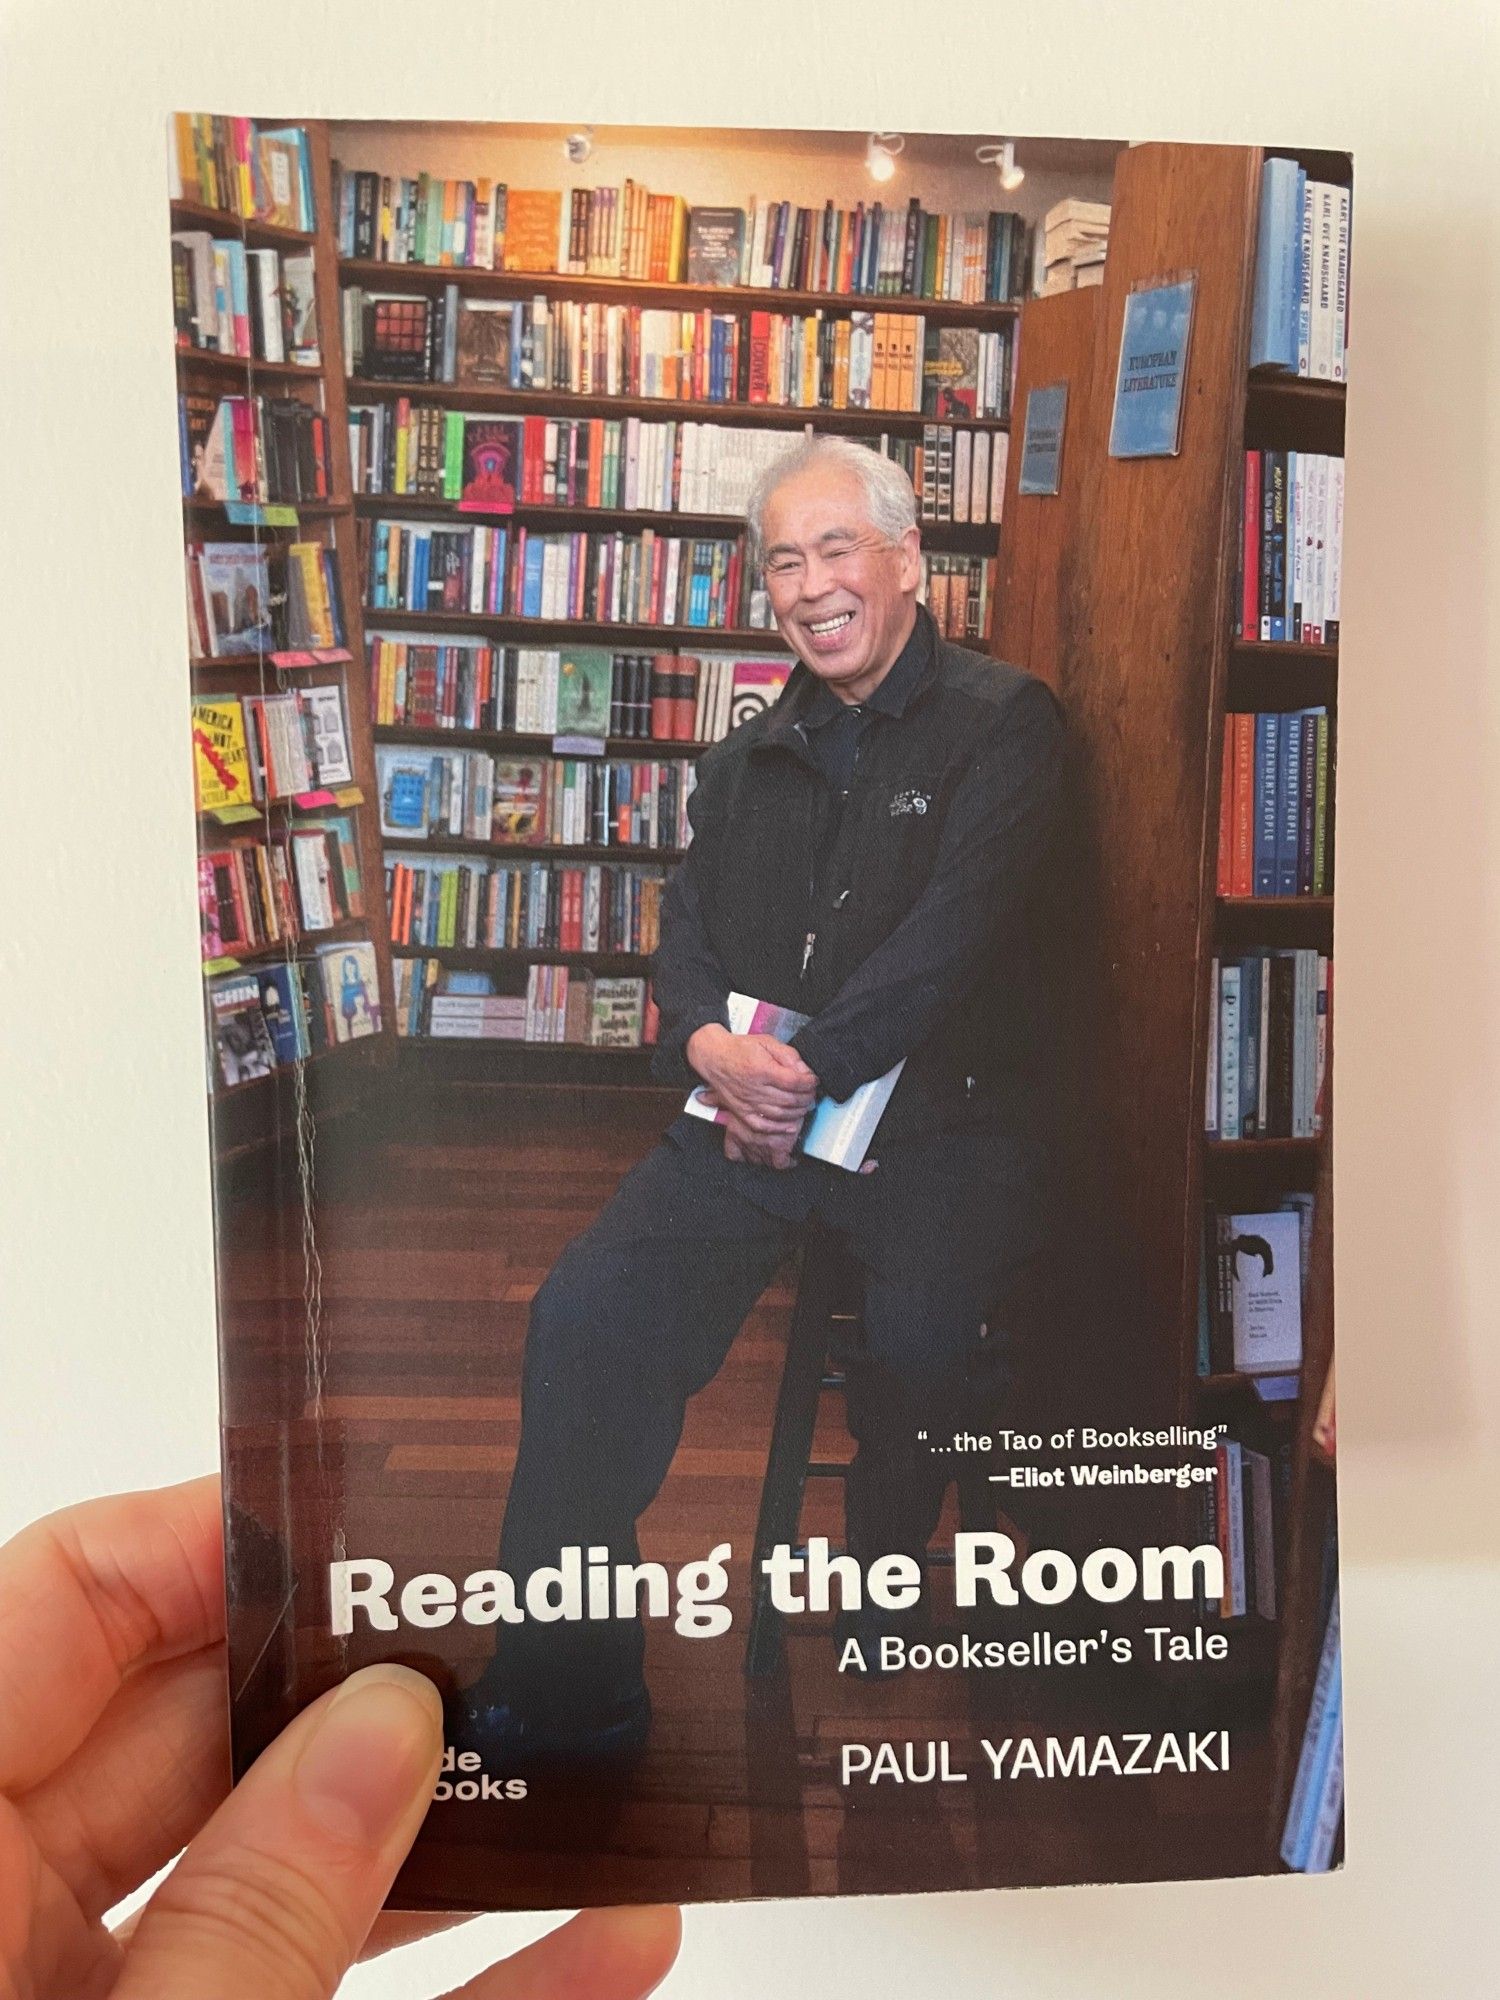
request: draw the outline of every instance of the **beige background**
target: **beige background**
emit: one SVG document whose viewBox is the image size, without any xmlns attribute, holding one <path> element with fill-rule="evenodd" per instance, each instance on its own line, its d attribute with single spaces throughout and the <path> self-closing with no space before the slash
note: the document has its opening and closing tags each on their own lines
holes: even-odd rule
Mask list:
<svg viewBox="0 0 1500 2000">
<path fill-rule="evenodd" d="M 197 978 L 161 122 L 173 106 L 395 117 L 850 127 L 1323 143 L 1353 148 L 1357 162 L 1340 806 L 1338 1257 L 1352 1830 L 1343 1878 L 699 1911 L 672 1992 L 728 1997 L 772 1988 L 879 1997 L 924 1989 L 1037 1996 L 1480 1993 L 1492 1984 L 1499 1357 L 1494 1329 L 1500 917 L 1496 539 L 1500 72 L 1491 6 L 1332 0 L 972 5 L 546 6 L 396 4 L 103 6 L 12 0 L 4 15 L 0 144 L 4 187 L 0 473 L 4 504 L 1 758 L 5 1334 L 0 1531 L 79 1495 L 187 1475 L 214 1457 L 213 1275 Z M 365 1996 L 428 1991 L 541 1924 L 499 1918 L 410 1964 L 365 1970 L 348 1989 Z"/>
</svg>

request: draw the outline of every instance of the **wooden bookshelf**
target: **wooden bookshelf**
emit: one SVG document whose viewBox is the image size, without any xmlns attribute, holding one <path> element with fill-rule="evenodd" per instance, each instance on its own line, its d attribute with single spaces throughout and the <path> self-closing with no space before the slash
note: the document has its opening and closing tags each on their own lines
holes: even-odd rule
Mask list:
<svg viewBox="0 0 1500 2000">
<path fill-rule="evenodd" d="M 247 820 L 221 821 L 212 811 L 198 813 L 201 849 L 211 851 L 237 839 L 296 824 L 303 813 L 347 815 L 356 834 L 363 916 L 254 950 L 226 950 L 227 968 L 264 966 L 357 940 L 373 945 L 382 1025 L 377 1033 L 318 1049 L 298 1061 L 228 1086 L 210 1072 L 211 1123 L 216 1160 L 226 1162 L 287 1139 L 308 1102 L 322 1119 L 350 1108 L 395 1053 L 391 964 L 382 888 L 383 871 L 349 467 L 327 126 L 306 122 L 315 228 L 307 232 L 228 213 L 191 200 L 173 199 L 170 211 L 172 229 L 207 229 L 217 238 L 293 254 L 311 251 L 321 359 L 317 367 L 187 348 L 175 351 L 180 383 L 230 393 L 299 389 L 327 420 L 329 499 L 238 507 L 187 495 L 182 503 L 185 534 L 195 540 L 277 540 L 293 534 L 321 541 L 332 552 L 342 603 L 347 657 L 291 666 L 256 654 L 188 659 L 189 677 L 195 691 L 207 692 L 215 681 L 244 694 L 336 681 L 341 689 L 353 781 L 332 804 L 302 807 L 295 798 L 272 801 Z"/>
<path fill-rule="evenodd" d="M 462 293 L 491 298 L 526 299 L 530 297 L 728 311 L 846 312 L 860 310 L 918 315 L 944 323 L 991 327 L 1013 322 L 1021 309 L 1016 301 L 970 302 L 921 298 L 908 294 L 853 294 L 750 286 L 700 285 L 554 272 L 505 272 L 458 265 L 437 265 L 344 258 L 339 265 L 342 282 L 378 293 L 441 292 L 451 283 Z"/>
<path fill-rule="evenodd" d="M 527 617 L 509 614 L 420 612 L 389 610 L 366 605 L 363 616 L 372 627 L 431 633 L 436 644 L 446 636 L 490 634 L 526 645 L 580 643 L 627 651 L 657 651 L 787 653 L 790 647 L 774 629 L 638 624 Z"/>
<path fill-rule="evenodd" d="M 1006 506 L 1006 565 L 1030 572 L 1031 597 L 1004 603 L 996 649 L 1052 680 L 1067 707 L 1074 740 L 1068 862 L 1071 876 L 1068 1119 L 1074 1200 L 1102 1224 L 1092 1295 L 1112 1300 L 1105 1334 L 1084 1329 L 1078 1366 L 1091 1374 L 1102 1406 L 1170 1411 L 1182 1423 L 1224 1422 L 1292 1440 L 1292 1492 L 1278 1564 L 1278 1620 L 1227 1623 L 1244 1714 L 1267 1734 L 1277 1776 L 1265 1804 L 1264 1865 L 1274 1868 L 1321 1632 L 1318 1590 L 1334 1487 L 1325 1467 L 1311 1473 L 1310 1430 L 1332 1341 L 1330 1112 L 1320 1138 L 1207 1139 L 1204 1112 L 1212 960 L 1221 952 L 1294 944 L 1332 950 L 1333 897 L 1221 898 L 1215 893 L 1223 718 L 1231 709 L 1336 707 L 1339 648 L 1235 639 L 1238 508 L 1246 449 L 1343 452 L 1343 385 L 1249 372 L 1248 357 L 1262 153 L 1252 148 L 1139 145 L 1118 157 L 1105 283 L 1085 304 L 1063 297 L 1029 303 L 1022 316 L 1014 427 L 1023 429 L 1026 389 L 1064 380 L 1070 387 L 1059 496 L 1017 497 L 1019 443 L 1013 452 Z M 1273 1208 L 1282 1193 L 1312 1190 L 1315 1200 L 1299 1398 L 1264 1405 L 1247 1377 L 1198 1374 L 1199 1264 L 1204 1203 Z M 1190 272 L 1197 282 L 1179 451 L 1172 457 L 1118 461 L 1107 453 L 1125 302 L 1131 290 Z"/>
</svg>

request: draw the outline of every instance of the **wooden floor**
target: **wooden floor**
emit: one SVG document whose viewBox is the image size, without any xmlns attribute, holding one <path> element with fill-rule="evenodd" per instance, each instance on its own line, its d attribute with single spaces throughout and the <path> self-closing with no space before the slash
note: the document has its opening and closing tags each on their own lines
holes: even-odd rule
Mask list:
<svg viewBox="0 0 1500 2000">
<path fill-rule="evenodd" d="M 1258 1698 L 1197 1715 L 1184 1690 L 1137 1672 L 925 1672 L 874 1685 L 838 1673 L 827 1621 L 795 1620 L 782 1673 L 752 1684 L 742 1673 L 748 1560 L 795 1274 L 784 1273 L 749 1319 L 718 1379 L 695 1401 L 669 1481 L 640 1526 L 644 1554 L 674 1566 L 727 1539 L 734 1549 L 734 1628 L 720 1640 L 682 1640 L 661 1624 L 650 1628 L 647 1666 L 657 1717 L 646 1757 L 615 1789 L 570 1796 L 554 1782 L 520 1803 L 438 1803 L 401 1888 L 416 1905 L 467 1908 L 1214 1875 L 1265 1866 L 1265 1743 Z M 221 1209 L 225 1426 L 234 1495 L 254 1516 L 240 1536 L 235 1674 L 242 1693 L 244 1754 L 330 1678 L 385 1652 L 362 1628 L 343 1650 L 326 1631 L 326 1560 L 381 1555 L 404 1577 L 429 1567 L 457 1576 L 492 1564 L 518 1432 L 520 1362 L 529 1301 L 563 1244 L 585 1224 L 671 1114 L 675 1100 L 640 1092 L 473 1090 L 413 1102 L 394 1091 L 359 1117 L 317 1130 L 307 1214 L 294 1170 L 278 1185 L 263 1163 L 239 1175 Z M 980 1738 L 1219 1724 L 1237 1720 L 1231 1776 L 992 1781 Z M 921 1745 L 946 1741 L 967 1782 L 839 1785 L 843 1742 Z M 455 1623 L 398 1655 L 464 1684 L 486 1660 L 490 1633 Z M 842 1537 L 837 1483 L 811 1485 L 803 1531 Z M 834 1396 L 821 1417 L 820 1456 L 848 1455 Z M 289 1519 L 288 1550 L 262 1531 Z"/>
</svg>

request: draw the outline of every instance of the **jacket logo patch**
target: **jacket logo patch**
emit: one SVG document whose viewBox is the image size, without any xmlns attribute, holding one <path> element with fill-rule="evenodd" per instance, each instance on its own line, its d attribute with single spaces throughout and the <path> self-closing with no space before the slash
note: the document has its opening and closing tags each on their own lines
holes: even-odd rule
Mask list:
<svg viewBox="0 0 1500 2000">
<path fill-rule="evenodd" d="M 895 794 L 890 801 L 889 810 L 890 817 L 895 818 L 913 815 L 924 815 L 930 806 L 930 795 L 911 789 Z"/>
</svg>

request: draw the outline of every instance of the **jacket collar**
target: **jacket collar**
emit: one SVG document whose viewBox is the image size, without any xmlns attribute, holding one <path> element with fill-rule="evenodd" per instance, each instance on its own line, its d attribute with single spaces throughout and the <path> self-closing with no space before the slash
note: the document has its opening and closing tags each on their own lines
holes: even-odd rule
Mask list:
<svg viewBox="0 0 1500 2000">
<path fill-rule="evenodd" d="M 868 706 L 897 717 L 926 697 L 936 679 L 937 637 L 935 624 L 926 608 L 918 603 L 913 631 L 891 672 L 871 696 Z M 760 737 L 751 749 L 781 748 L 807 759 L 810 755 L 805 734 L 808 712 L 823 686 L 804 664 L 797 662 L 778 700 L 767 713 Z"/>
</svg>

